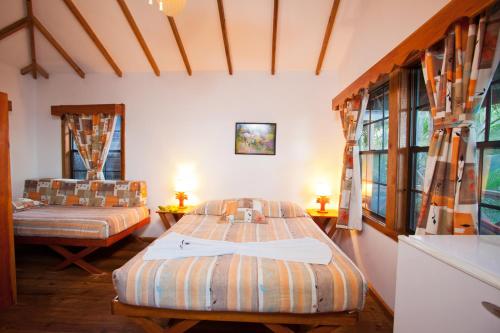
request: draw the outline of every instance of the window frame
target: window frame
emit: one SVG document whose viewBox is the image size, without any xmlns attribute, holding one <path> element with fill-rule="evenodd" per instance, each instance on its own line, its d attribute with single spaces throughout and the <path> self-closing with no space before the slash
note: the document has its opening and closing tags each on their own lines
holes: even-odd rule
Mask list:
<svg viewBox="0 0 500 333">
<path fill-rule="evenodd" d="M 71 134 L 68 128 L 66 118 L 63 114 L 61 117 L 61 140 L 62 162 L 62 177 L 64 178 L 73 179 L 73 156 L 72 141 Z M 120 144 L 121 148 L 120 153 L 120 180 L 125 180 L 125 112 L 117 113 L 116 112 L 116 116 L 121 116 L 120 133 Z"/>
</svg>

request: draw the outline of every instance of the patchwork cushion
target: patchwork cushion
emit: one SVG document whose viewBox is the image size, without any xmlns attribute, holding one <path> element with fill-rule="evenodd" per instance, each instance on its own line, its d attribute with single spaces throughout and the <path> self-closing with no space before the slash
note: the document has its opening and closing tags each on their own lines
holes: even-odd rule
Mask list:
<svg viewBox="0 0 500 333">
<path fill-rule="evenodd" d="M 137 207 L 146 205 L 147 193 L 146 183 L 143 181 L 100 180 L 49 179 L 25 180 L 24 198 L 41 201 L 50 205 L 80 206 L 97 207 Z"/>
<path fill-rule="evenodd" d="M 260 199 L 256 199 L 242 198 L 244 199 L 227 200 L 224 202 L 223 215 L 222 219 L 225 221 L 228 221 L 232 223 L 236 222 L 249 223 L 265 223 L 265 217 L 263 214 L 263 207 L 262 203 Z"/>
<path fill-rule="evenodd" d="M 25 210 L 32 208 L 40 207 L 45 205 L 43 202 L 30 199 L 26 198 L 19 198 L 18 200 L 12 201 L 12 204 L 14 212 L 17 212 Z"/>
</svg>

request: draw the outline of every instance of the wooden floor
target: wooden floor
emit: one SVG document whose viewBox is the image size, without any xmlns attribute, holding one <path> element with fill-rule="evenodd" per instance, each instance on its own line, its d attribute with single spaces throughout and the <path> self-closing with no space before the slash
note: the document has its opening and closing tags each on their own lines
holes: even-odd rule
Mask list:
<svg viewBox="0 0 500 333">
<path fill-rule="evenodd" d="M 80 269 L 73 266 L 59 272 L 53 272 L 48 268 L 59 262 L 59 256 L 47 248 L 39 246 L 23 246 L 16 249 L 18 291 L 18 304 L 0 313 L 0 332 L 87 332 L 118 332 L 122 333 L 143 332 L 141 328 L 125 317 L 110 315 L 110 301 L 115 295 L 110 274 L 92 276 Z M 107 249 L 103 249 L 89 257 L 89 261 L 101 269 L 109 272 L 119 267 L 148 244 L 132 236 Z M 379 304 L 369 294 L 364 311 L 360 314 L 360 321 L 356 327 L 344 328 L 335 331 L 340 333 L 353 332 L 392 332 L 392 320 L 386 316 Z M 268 330 L 260 325 L 251 324 L 203 322 L 193 328 L 188 332 L 214 332 L 221 333 L 228 332 L 249 333 L 268 332 Z"/>
</svg>

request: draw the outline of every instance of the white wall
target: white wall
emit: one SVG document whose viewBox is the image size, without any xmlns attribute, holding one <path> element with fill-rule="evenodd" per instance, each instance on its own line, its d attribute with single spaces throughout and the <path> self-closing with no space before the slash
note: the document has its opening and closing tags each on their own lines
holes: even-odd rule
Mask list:
<svg viewBox="0 0 500 333">
<path fill-rule="evenodd" d="M 307 205 L 314 197 L 314 186 L 318 180 L 326 180 L 337 192 L 340 177 L 344 140 L 338 114 L 330 111 L 332 77 L 328 75 L 317 77 L 312 73 L 287 73 L 273 77 L 266 73 L 238 73 L 234 76 L 214 72 L 200 73 L 189 77 L 183 73 L 166 73 L 159 78 L 151 74 L 131 74 L 122 79 L 106 74 L 89 74 L 84 81 L 73 74 L 52 75 L 50 80 L 38 80 L 37 125 L 36 145 L 39 152 L 38 169 L 40 176 L 61 177 L 60 120 L 50 115 L 50 105 L 64 104 L 124 103 L 126 107 L 126 179 L 146 179 L 149 190 L 149 207 L 155 209 L 157 205 L 174 201 L 174 180 L 180 168 L 187 165 L 193 168 L 198 185 L 193 194 L 199 200 L 240 196 L 250 196 L 291 200 Z M 277 123 L 277 156 L 246 156 L 234 154 L 235 124 L 239 121 Z M 156 235 L 164 229 L 154 213 L 154 220 L 145 235 Z"/>
<path fill-rule="evenodd" d="M 8 98 L 13 102 L 13 111 L 9 113 L 9 124 L 11 167 L 11 173 L 13 194 L 13 198 L 20 198 L 22 194 L 24 179 L 38 176 L 37 161 L 37 152 L 35 144 L 36 136 L 35 116 L 32 111 L 34 110 L 36 93 L 35 82 L 31 79 L 25 76 L 21 76 L 18 69 L 0 63 L 0 91 L 8 94 Z"/>
</svg>

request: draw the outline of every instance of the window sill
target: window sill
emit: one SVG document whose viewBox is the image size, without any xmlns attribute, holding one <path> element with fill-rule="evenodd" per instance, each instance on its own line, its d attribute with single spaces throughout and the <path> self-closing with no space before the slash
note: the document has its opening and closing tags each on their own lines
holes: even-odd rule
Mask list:
<svg viewBox="0 0 500 333">
<path fill-rule="evenodd" d="M 397 242 L 398 240 L 398 233 L 386 227 L 383 221 L 379 219 L 374 216 L 369 215 L 369 213 L 364 211 L 363 214 L 363 221 L 372 227 L 386 236 Z"/>
</svg>

